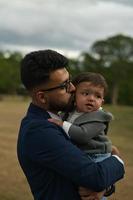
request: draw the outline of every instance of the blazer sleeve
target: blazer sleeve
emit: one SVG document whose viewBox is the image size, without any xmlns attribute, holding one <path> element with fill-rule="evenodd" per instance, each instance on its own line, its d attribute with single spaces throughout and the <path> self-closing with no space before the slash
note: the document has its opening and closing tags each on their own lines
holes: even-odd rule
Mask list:
<svg viewBox="0 0 133 200">
<path fill-rule="evenodd" d="M 27 135 L 25 139 L 26 142 L 25 147 L 27 155 L 30 159 L 41 166 L 45 168 L 49 168 L 50 169 L 61 176 L 73 182 L 74 184 L 92 189 L 96 191 L 101 191 L 113 184 L 124 176 L 124 167 L 122 163 L 118 161 L 118 159 L 112 156 L 104 161 L 98 163 L 94 163 L 91 158 L 87 157 L 86 154 L 79 149 L 71 143 L 70 139 L 68 139 L 63 135 L 66 135 L 65 133 L 63 134 L 63 129 L 59 128 L 55 125 L 51 124 L 46 126 L 44 123 L 38 124 L 34 123 L 34 127 L 30 128 Z"/>
<path fill-rule="evenodd" d="M 106 127 L 104 123 L 100 122 L 89 122 L 84 124 L 78 125 L 77 124 L 75 125 L 73 124 L 71 125 L 69 130 L 68 133 L 71 139 L 78 144 L 88 144 L 88 141 L 93 138 L 97 136 L 101 133 L 103 132 Z"/>
</svg>

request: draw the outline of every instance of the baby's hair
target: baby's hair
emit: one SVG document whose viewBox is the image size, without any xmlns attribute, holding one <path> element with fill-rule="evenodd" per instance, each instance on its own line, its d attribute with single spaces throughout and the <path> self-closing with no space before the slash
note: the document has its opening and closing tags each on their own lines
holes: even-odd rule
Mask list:
<svg viewBox="0 0 133 200">
<path fill-rule="evenodd" d="M 108 93 L 107 92 L 108 87 L 107 83 L 105 79 L 101 74 L 92 72 L 84 72 L 82 73 L 81 73 L 75 77 L 74 78 L 72 82 L 75 87 L 82 82 L 90 82 L 92 85 L 97 86 L 104 88 L 104 94 Z"/>
</svg>

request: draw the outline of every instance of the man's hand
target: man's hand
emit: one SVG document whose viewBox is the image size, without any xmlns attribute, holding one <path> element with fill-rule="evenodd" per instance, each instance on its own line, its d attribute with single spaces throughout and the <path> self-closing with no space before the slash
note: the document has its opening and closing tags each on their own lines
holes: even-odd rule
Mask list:
<svg viewBox="0 0 133 200">
<path fill-rule="evenodd" d="M 117 147 L 113 145 L 112 146 L 112 150 L 111 154 L 114 155 L 116 155 L 120 157 L 120 153 Z"/>
<path fill-rule="evenodd" d="M 80 187 L 79 190 L 79 192 L 81 200 L 99 200 L 104 196 L 105 190 L 101 192 L 96 192 L 86 188 L 82 187 Z"/>
<path fill-rule="evenodd" d="M 49 118 L 48 121 L 56 124 L 59 126 L 63 126 L 63 121 L 52 118 Z"/>
</svg>

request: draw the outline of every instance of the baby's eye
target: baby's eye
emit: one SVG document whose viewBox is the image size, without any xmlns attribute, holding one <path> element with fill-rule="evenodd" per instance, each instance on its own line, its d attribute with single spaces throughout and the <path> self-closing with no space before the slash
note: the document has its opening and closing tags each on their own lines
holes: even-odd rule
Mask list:
<svg viewBox="0 0 133 200">
<path fill-rule="evenodd" d="M 101 99 L 102 97 L 100 95 L 96 95 L 96 97 Z"/>
<path fill-rule="evenodd" d="M 85 96 L 89 95 L 89 93 L 87 92 L 82 92 L 82 95 Z"/>
</svg>

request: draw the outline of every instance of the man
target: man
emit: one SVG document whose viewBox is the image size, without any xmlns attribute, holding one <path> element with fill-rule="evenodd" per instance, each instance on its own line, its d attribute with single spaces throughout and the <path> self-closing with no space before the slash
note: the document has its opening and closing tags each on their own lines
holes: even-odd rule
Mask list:
<svg viewBox="0 0 133 200">
<path fill-rule="evenodd" d="M 79 187 L 89 188 L 97 192 L 103 191 L 103 190 L 122 178 L 124 174 L 124 169 L 122 161 L 117 156 L 113 156 L 99 163 L 95 163 L 90 159 L 79 149 L 71 143 L 70 139 L 66 134 L 61 127 L 49 122 L 47 118 L 58 118 L 58 111 L 64 111 L 71 95 L 75 89 L 70 80 L 69 74 L 66 68 L 68 65 L 68 61 L 66 57 L 52 50 L 41 50 L 43 51 L 38 51 L 27 54 L 22 61 L 21 68 L 21 80 L 31 96 L 32 102 L 29 107 L 26 115 L 22 121 L 19 134 L 17 147 L 18 159 L 30 186 L 33 195 L 35 200 L 89 200 L 90 198 L 84 190 L 77 191 Z M 95 197 L 92 199 L 96 199 L 99 197 Z"/>
</svg>

